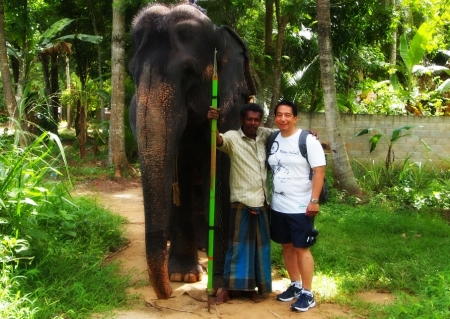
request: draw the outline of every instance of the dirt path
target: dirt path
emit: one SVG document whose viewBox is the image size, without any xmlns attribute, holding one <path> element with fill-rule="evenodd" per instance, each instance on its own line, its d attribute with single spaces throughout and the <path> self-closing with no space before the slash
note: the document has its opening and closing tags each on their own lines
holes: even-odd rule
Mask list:
<svg viewBox="0 0 450 319">
<path fill-rule="evenodd" d="M 142 190 L 138 182 L 130 182 L 118 184 L 110 181 L 101 181 L 103 182 L 92 183 L 76 189 L 76 193 L 95 197 L 106 207 L 128 219 L 126 235 L 130 242 L 129 246 L 113 256 L 110 260 L 118 260 L 121 264 L 124 273 L 132 275 L 134 285 L 129 294 L 139 294 L 139 301 L 133 305 L 131 309 L 117 311 L 114 318 L 121 319 L 162 318 L 166 319 L 233 318 L 259 319 L 268 318 L 297 318 L 301 317 L 310 319 L 327 318 L 352 318 L 352 311 L 331 303 L 322 303 L 305 313 L 292 312 L 289 308 L 290 303 L 279 302 L 275 298 L 276 294 L 285 289 L 288 280 L 273 280 L 273 293 L 266 296 L 263 302 L 256 304 L 245 298 L 235 298 L 224 304 L 216 306 L 212 305 L 209 313 L 207 307 L 207 275 L 205 274 L 202 281 L 194 284 L 171 283 L 174 291 L 171 298 L 167 300 L 158 300 L 148 280 L 145 261 L 144 220 Z M 385 295 L 372 292 L 361 297 L 367 301 L 383 303 L 390 298 Z M 205 253 L 199 251 L 200 262 L 206 265 L 207 261 Z"/>
</svg>

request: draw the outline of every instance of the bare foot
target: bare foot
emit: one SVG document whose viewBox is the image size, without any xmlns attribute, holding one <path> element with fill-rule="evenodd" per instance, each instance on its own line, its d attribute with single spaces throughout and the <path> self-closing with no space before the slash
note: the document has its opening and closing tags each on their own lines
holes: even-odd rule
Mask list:
<svg viewBox="0 0 450 319">
<path fill-rule="evenodd" d="M 219 305 L 230 300 L 231 300 L 231 298 L 228 290 L 223 288 L 222 288 L 220 292 L 216 296 L 213 300 L 213 304 Z"/>
<path fill-rule="evenodd" d="M 249 291 L 245 293 L 246 297 L 255 303 L 258 303 L 263 301 L 264 299 L 263 297 L 259 295 L 256 291 Z"/>
</svg>

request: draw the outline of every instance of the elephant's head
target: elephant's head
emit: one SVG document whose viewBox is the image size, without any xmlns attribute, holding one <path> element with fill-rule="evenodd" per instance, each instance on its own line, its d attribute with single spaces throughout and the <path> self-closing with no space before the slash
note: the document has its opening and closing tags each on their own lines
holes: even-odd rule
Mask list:
<svg viewBox="0 0 450 319">
<path fill-rule="evenodd" d="M 217 49 L 217 60 L 219 79 L 219 106 L 221 110 L 221 121 L 219 125 L 222 131 L 239 127 L 239 110 L 250 94 L 254 94 L 248 71 L 249 59 L 247 48 L 237 34 L 227 27 L 216 27 L 207 16 L 191 5 L 179 5 L 171 9 L 160 5 L 153 5 L 145 8 L 136 15 L 133 21 L 131 34 L 134 53 L 129 64 L 129 69 L 135 82 L 136 90 L 130 114 L 132 127 L 138 144 L 144 195 L 146 250 L 149 275 L 158 298 L 169 298 L 171 291 L 167 269 L 167 230 L 172 204 L 171 198 L 173 170 L 179 142 L 187 127 L 200 126 L 205 127 L 207 109 L 211 103 L 211 84 L 213 69 L 214 53 Z"/>
</svg>

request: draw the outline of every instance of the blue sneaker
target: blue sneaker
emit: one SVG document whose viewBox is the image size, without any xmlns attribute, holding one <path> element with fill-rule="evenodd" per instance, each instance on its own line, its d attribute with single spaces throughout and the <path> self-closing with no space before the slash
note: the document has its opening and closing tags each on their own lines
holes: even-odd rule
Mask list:
<svg viewBox="0 0 450 319">
<path fill-rule="evenodd" d="M 287 289 L 287 290 L 280 294 L 278 294 L 276 298 L 277 300 L 285 302 L 290 301 L 295 298 L 299 297 L 302 291 L 302 289 L 300 288 L 298 288 L 294 285 L 290 285 Z"/>
<path fill-rule="evenodd" d="M 302 293 L 299 297 L 297 301 L 291 305 L 291 310 L 304 312 L 311 308 L 315 307 L 316 305 L 314 298 L 314 296 L 307 293 Z"/>
</svg>

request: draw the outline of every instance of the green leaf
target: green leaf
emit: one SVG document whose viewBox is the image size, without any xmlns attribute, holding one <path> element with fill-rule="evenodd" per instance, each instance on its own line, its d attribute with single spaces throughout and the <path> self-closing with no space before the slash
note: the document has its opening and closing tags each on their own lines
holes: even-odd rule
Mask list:
<svg viewBox="0 0 450 319">
<path fill-rule="evenodd" d="M 401 137 L 400 134 L 402 130 L 409 130 L 415 126 L 406 126 L 394 130 L 391 137 L 391 142 L 393 142 L 397 140 Z"/>
<path fill-rule="evenodd" d="M 440 93 L 441 93 L 441 94 L 450 90 L 450 79 L 445 80 L 440 86 L 439 84 L 439 87 L 435 90 Z"/>
<path fill-rule="evenodd" d="M 400 38 L 399 51 L 403 61 L 404 62 L 407 69 L 411 70 L 413 65 L 412 62 L 410 60 L 409 55 L 409 51 L 406 35 L 404 34 L 400 36 Z"/>
<path fill-rule="evenodd" d="M 409 60 L 411 64 L 411 71 L 413 66 L 420 63 L 423 57 L 425 52 L 426 46 L 431 39 L 433 34 L 433 29 L 429 27 L 428 23 L 423 23 L 419 28 L 415 34 L 410 44 L 409 53 L 408 51 Z"/>
<path fill-rule="evenodd" d="M 103 38 L 102 36 L 89 35 L 83 34 L 72 34 L 70 35 L 66 35 L 58 38 L 53 41 L 54 42 L 59 42 L 64 41 L 68 39 L 77 39 L 81 41 L 88 42 L 96 44 L 100 44 Z"/>
<path fill-rule="evenodd" d="M 108 92 L 109 91 L 103 90 L 96 90 L 95 93 L 96 93 L 101 97 L 107 101 L 110 101 L 111 96 L 110 95 Z"/>
<path fill-rule="evenodd" d="M 394 90 L 399 91 L 401 88 L 399 84 L 398 78 L 396 74 L 395 73 L 390 76 L 390 80 L 391 84 L 394 89 Z"/>
<path fill-rule="evenodd" d="M 354 136 L 356 137 L 361 136 L 367 134 L 368 134 L 371 129 L 363 129 L 363 130 L 359 132 Z"/>
<path fill-rule="evenodd" d="M 72 19 L 64 18 L 56 22 L 48 29 L 43 33 L 39 42 L 39 45 L 43 47 L 50 43 L 57 33 L 64 29 L 67 26 L 75 20 Z"/>
<path fill-rule="evenodd" d="M 377 134 L 375 135 L 371 138 L 369 142 L 370 144 L 370 152 L 372 152 L 376 147 L 378 142 L 381 138 L 384 135 L 382 134 Z"/>
<path fill-rule="evenodd" d="M 26 230 L 26 233 L 32 237 L 35 238 L 41 239 L 45 239 L 49 238 L 49 235 L 45 232 L 38 229 L 37 229 L 30 228 Z"/>
<path fill-rule="evenodd" d="M 38 206 L 36 202 L 33 200 L 29 198 L 25 198 L 25 199 L 20 202 L 23 202 L 34 206 Z"/>
<path fill-rule="evenodd" d="M 75 237 L 76 237 L 77 233 L 76 235 L 76 232 L 67 230 L 62 230 L 64 231 L 60 231 L 63 233 L 70 236 Z"/>
<path fill-rule="evenodd" d="M 431 150 L 431 148 L 423 139 L 419 138 L 419 140 L 424 146 L 425 148 L 426 146 L 427 150 Z"/>
</svg>

